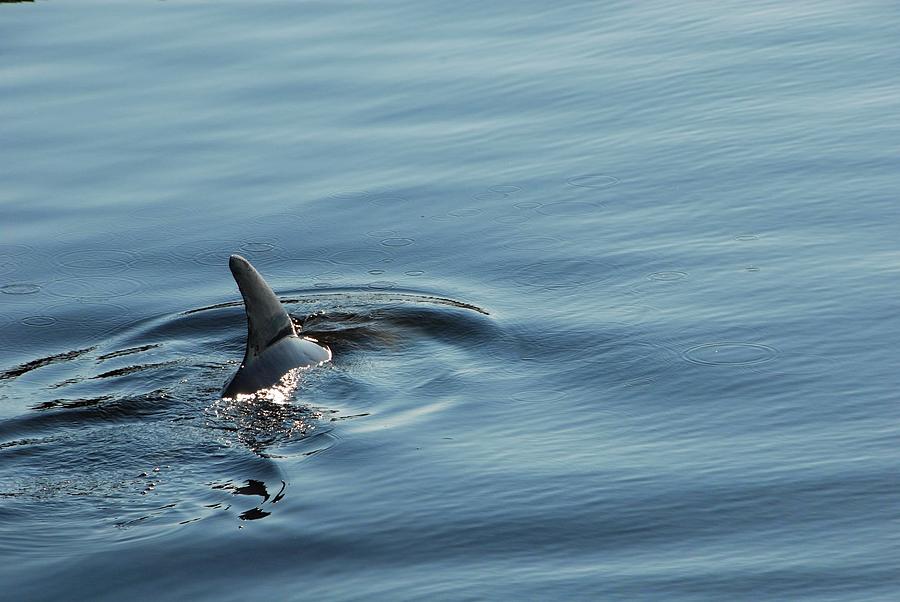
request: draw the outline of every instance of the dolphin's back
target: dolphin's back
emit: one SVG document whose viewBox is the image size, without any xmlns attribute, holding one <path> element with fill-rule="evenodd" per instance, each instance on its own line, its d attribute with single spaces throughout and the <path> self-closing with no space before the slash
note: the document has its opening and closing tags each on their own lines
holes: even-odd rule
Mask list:
<svg viewBox="0 0 900 602">
<path fill-rule="evenodd" d="M 298 337 L 294 324 L 270 287 L 252 265 L 241 256 L 231 255 L 229 266 L 243 297 L 248 323 L 247 343 L 244 358 L 238 371 L 224 389 L 223 396 L 232 398 L 238 394 L 248 394 L 275 385 L 289 370 L 300 367 L 309 367 L 323 363 L 331 358 L 330 350 L 317 344 L 312 340 Z"/>
</svg>

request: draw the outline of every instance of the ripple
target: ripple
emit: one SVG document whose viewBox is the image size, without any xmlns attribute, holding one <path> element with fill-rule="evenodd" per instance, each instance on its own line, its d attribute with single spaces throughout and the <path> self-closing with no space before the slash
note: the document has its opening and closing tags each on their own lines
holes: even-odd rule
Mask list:
<svg viewBox="0 0 900 602">
<path fill-rule="evenodd" d="M 759 240 L 760 236 L 753 234 L 742 234 L 734 237 L 734 240 L 742 242 L 747 242 Z"/>
<path fill-rule="evenodd" d="M 275 243 L 263 240 L 250 240 L 252 241 L 247 241 L 241 244 L 239 248 L 248 253 L 263 253 L 272 251 L 275 247 Z"/>
<path fill-rule="evenodd" d="M 115 303 L 75 302 L 67 302 L 55 305 L 46 308 L 48 312 L 47 316 L 36 316 L 40 318 L 51 317 L 56 320 L 59 329 L 64 329 L 67 336 L 74 336 L 84 334 L 97 334 L 109 332 L 121 326 L 127 322 L 132 313 L 129 308 Z M 55 336 L 56 328 L 44 331 L 50 336 Z M 33 330 L 35 334 L 41 331 Z"/>
<path fill-rule="evenodd" d="M 694 346 L 687 349 L 682 353 L 682 358 L 694 364 L 713 366 L 746 366 L 759 364 L 773 360 L 779 354 L 776 349 L 764 344 L 741 342 L 714 342 Z"/>
<path fill-rule="evenodd" d="M 173 252 L 177 257 L 188 260 L 201 265 L 207 266 L 220 267 L 228 265 L 229 257 L 237 251 L 241 249 L 248 259 L 257 266 L 274 264 L 280 259 L 277 253 L 271 252 L 275 247 L 272 241 L 263 240 L 255 241 L 211 240 L 198 241 L 180 244 L 174 248 Z M 272 248 L 265 251 L 252 251 L 243 248 L 250 243 L 254 243 L 267 245 L 271 244 Z"/>
<path fill-rule="evenodd" d="M 233 254 L 231 250 L 206 251 L 199 253 L 191 258 L 191 260 L 202 265 L 215 266 L 223 266 L 228 265 L 230 256 Z"/>
<path fill-rule="evenodd" d="M 341 191 L 330 194 L 330 198 L 341 200 L 361 200 L 366 199 L 372 195 L 369 192 L 364 190 L 350 190 L 346 191 Z"/>
<path fill-rule="evenodd" d="M 762 364 L 758 366 L 754 365 L 752 370 L 768 374 L 791 375 L 815 375 L 831 371 L 836 367 L 837 362 L 833 359 L 825 356 L 795 352 L 789 352 L 779 351 L 777 362 Z"/>
<path fill-rule="evenodd" d="M 411 199 L 407 197 L 392 195 L 385 196 L 377 196 L 369 199 L 369 202 L 377 206 L 387 206 L 406 203 Z"/>
<path fill-rule="evenodd" d="M 479 208 L 464 208 L 448 212 L 448 215 L 459 218 L 471 217 L 483 213 L 483 209 Z"/>
<path fill-rule="evenodd" d="M 172 253 L 176 256 L 183 259 L 196 261 L 199 259 L 207 259 L 212 255 L 218 253 L 223 257 L 224 265 L 227 265 L 228 258 L 235 248 L 239 247 L 240 242 L 226 239 L 219 240 L 200 240 L 182 243 L 177 245 L 172 248 Z"/>
<path fill-rule="evenodd" d="M 391 281 L 375 281 L 367 283 L 367 287 L 371 289 L 384 290 L 396 288 L 398 285 L 398 283 Z"/>
<path fill-rule="evenodd" d="M 618 272 L 618 266 L 602 262 L 577 259 L 557 259 L 533 263 L 522 267 L 515 271 L 515 281 L 519 284 L 525 286 L 546 289 L 560 289 L 576 287 L 590 283 L 595 283 L 607 280 Z"/>
<path fill-rule="evenodd" d="M 475 200 L 499 200 L 508 198 L 510 195 L 506 193 L 499 192 L 493 191 L 488 190 L 474 194 L 472 197 Z"/>
<path fill-rule="evenodd" d="M 404 272 L 405 275 L 414 277 L 421 276 L 425 274 L 425 271 L 421 270 L 411 270 Z"/>
<path fill-rule="evenodd" d="M 536 209 L 544 205 L 543 203 L 531 201 L 524 201 L 520 202 L 514 203 L 514 207 L 521 209 Z"/>
<path fill-rule="evenodd" d="M 324 272 L 333 267 L 333 263 L 321 258 L 313 257 L 297 257 L 278 262 L 266 267 L 266 278 L 286 278 L 295 279 L 299 277 L 309 277 L 315 274 Z M 255 256 L 252 261 L 256 262 Z"/>
<path fill-rule="evenodd" d="M 46 315 L 35 315 L 26 317 L 21 320 L 21 323 L 27 326 L 42 328 L 53 326 L 57 323 L 57 319 L 55 317 Z"/>
<path fill-rule="evenodd" d="M 302 213 L 280 212 L 271 214 L 253 216 L 248 218 L 249 222 L 265 227 L 282 227 L 288 224 L 295 229 L 298 225 L 306 225 L 305 217 Z"/>
<path fill-rule="evenodd" d="M 601 174 L 587 174 L 567 179 L 567 183 L 576 187 L 599 189 L 610 187 L 618 184 L 620 180 L 612 176 Z"/>
<path fill-rule="evenodd" d="M 617 388 L 622 389 L 640 389 L 648 387 L 658 382 L 659 377 L 655 375 L 643 375 L 637 377 L 625 379 L 621 381 L 617 384 Z"/>
<path fill-rule="evenodd" d="M 84 249 L 60 254 L 55 257 L 56 263 L 64 269 L 94 274 L 101 273 L 114 273 L 127 270 L 140 256 L 136 253 L 129 251 L 114 249 Z"/>
<path fill-rule="evenodd" d="M 7 256 L 14 257 L 26 255 L 35 255 L 35 249 L 27 245 L 13 244 L 0 244 L 0 257 Z"/>
<path fill-rule="evenodd" d="M 12 283 L 6 285 L 0 286 L 0 292 L 11 295 L 26 295 L 38 293 L 41 289 L 41 285 L 30 283 Z"/>
<path fill-rule="evenodd" d="M 138 292 L 144 285 L 139 281 L 131 278 L 116 276 L 90 276 L 88 277 L 76 277 L 57 280 L 50 283 L 47 288 L 48 292 L 54 296 L 92 300 L 99 300 L 127 296 Z"/>
<path fill-rule="evenodd" d="M 562 201 L 543 205 L 536 210 L 543 215 L 553 216 L 574 217 L 581 217 L 592 214 L 603 207 L 603 204 L 581 201 Z"/>
<path fill-rule="evenodd" d="M 634 324 L 643 322 L 651 315 L 659 312 L 659 309 L 650 305 L 626 304 L 603 308 L 601 312 L 603 316 L 608 316 L 616 321 L 626 324 Z"/>
<path fill-rule="evenodd" d="M 335 263 L 349 265 L 364 265 L 382 263 L 386 263 L 390 261 L 390 255 L 386 252 L 378 250 L 368 249 L 347 249 L 349 250 L 340 251 L 331 255 L 329 259 Z"/>
<path fill-rule="evenodd" d="M 672 364 L 677 357 L 666 345 L 654 341 L 624 340 L 617 341 L 608 348 L 599 351 L 599 360 L 602 365 L 607 366 L 635 367 L 642 366 L 657 374 L 662 366 Z"/>
<path fill-rule="evenodd" d="M 525 222 L 531 219 L 529 216 L 525 215 L 515 214 L 509 215 L 504 215 L 496 217 L 493 220 L 494 222 L 502 224 L 517 224 Z"/>
<path fill-rule="evenodd" d="M 549 393 L 537 391 L 515 393 L 506 398 L 510 401 L 516 404 L 540 404 L 550 406 L 560 398 L 559 393 Z"/>
<path fill-rule="evenodd" d="M 373 269 L 368 271 L 369 274 L 374 275 L 381 275 L 385 273 L 385 270 L 381 269 Z"/>
<path fill-rule="evenodd" d="M 519 411 L 538 411 L 542 413 L 549 412 L 562 405 L 568 405 L 572 401 L 558 391 L 549 391 L 533 390 L 514 393 L 510 395 L 486 400 L 501 404 L 514 404 L 519 407 Z M 629 413 L 618 408 L 608 407 L 602 397 L 586 402 L 591 404 L 590 411 L 592 416 L 604 415 L 608 418 L 617 417 L 616 430 L 627 428 L 621 421 L 621 417 L 630 415 Z"/>
<path fill-rule="evenodd" d="M 400 233 L 394 230 L 374 230 L 365 233 L 369 237 L 381 239 L 395 237 Z"/>
<path fill-rule="evenodd" d="M 411 245 L 415 243 L 415 239 L 411 238 L 394 237 L 392 238 L 387 238 L 381 241 L 382 245 L 390 247 L 396 247 L 407 246 Z"/>
<path fill-rule="evenodd" d="M 522 191 L 521 187 L 514 185 L 495 185 L 488 188 L 489 191 L 491 192 L 509 195 Z"/>
<path fill-rule="evenodd" d="M 6 275 L 11 273 L 15 271 L 18 267 L 18 260 L 17 258 L 0 254 L 0 276 Z"/>
<path fill-rule="evenodd" d="M 322 281 L 334 281 L 342 279 L 343 274 L 340 272 L 332 270 L 332 271 L 321 272 L 314 275 L 314 279 Z"/>
<path fill-rule="evenodd" d="M 27 258 L 32 258 L 36 256 L 37 252 L 29 246 L 16 244 L 0 244 L 0 275 L 4 276 L 12 273 L 21 268 L 22 261 Z"/>
<path fill-rule="evenodd" d="M 686 272 L 678 271 L 659 271 L 647 275 L 647 278 L 651 280 L 666 282 L 671 282 L 681 280 L 687 278 L 688 274 Z"/>
</svg>

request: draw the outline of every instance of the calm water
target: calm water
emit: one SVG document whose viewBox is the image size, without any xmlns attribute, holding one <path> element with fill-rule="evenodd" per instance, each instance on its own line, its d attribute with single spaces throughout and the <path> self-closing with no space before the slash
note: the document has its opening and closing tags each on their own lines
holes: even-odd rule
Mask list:
<svg viewBox="0 0 900 602">
<path fill-rule="evenodd" d="M 0 5 L 0 584 L 15 599 L 416 600 L 896 600 L 900 595 L 899 298 L 900 10 L 890 2 L 425 3 L 406 1 L 370 3 L 45 2 Z M 289 400 L 223 401 L 218 394 L 242 356 L 246 324 L 226 258 L 236 251 L 254 261 L 307 332 L 333 347 L 334 363 L 303 375 Z"/>
</svg>

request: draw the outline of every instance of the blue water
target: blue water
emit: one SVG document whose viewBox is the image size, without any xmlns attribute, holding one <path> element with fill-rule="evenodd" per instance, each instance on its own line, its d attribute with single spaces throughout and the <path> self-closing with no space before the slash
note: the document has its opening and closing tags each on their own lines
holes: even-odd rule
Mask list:
<svg viewBox="0 0 900 602">
<path fill-rule="evenodd" d="M 415 600 L 895 600 L 900 598 L 899 365 L 900 189 L 900 9 L 888 2 L 423 3 L 400 0 L 374 3 L 39 2 L 0 4 L 0 584 L 14 599 Z M 242 357 L 246 323 L 226 257 L 245 255 L 271 283 L 296 321 L 335 352 L 332 364 L 303 373 L 287 399 L 226 400 L 219 393 Z"/>
</svg>

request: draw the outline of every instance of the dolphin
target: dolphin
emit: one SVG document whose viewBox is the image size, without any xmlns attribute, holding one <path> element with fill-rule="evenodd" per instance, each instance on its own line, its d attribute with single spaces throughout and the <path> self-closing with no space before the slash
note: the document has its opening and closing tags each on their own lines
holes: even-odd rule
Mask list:
<svg viewBox="0 0 900 602">
<path fill-rule="evenodd" d="M 275 294 L 256 269 L 244 258 L 238 255 L 230 255 L 229 266 L 243 298 L 247 318 L 248 328 L 245 355 L 238 370 L 223 389 L 223 397 L 235 397 L 240 394 L 251 394 L 277 384 L 285 374 L 294 369 L 315 367 L 331 360 L 332 352 L 328 347 L 319 345 L 314 339 L 299 336 L 297 329 Z"/>
</svg>

